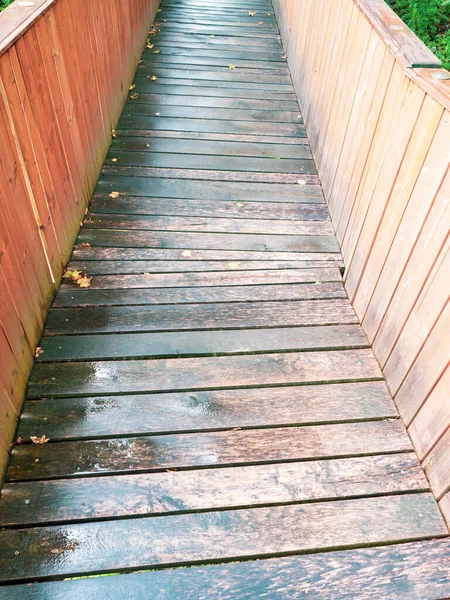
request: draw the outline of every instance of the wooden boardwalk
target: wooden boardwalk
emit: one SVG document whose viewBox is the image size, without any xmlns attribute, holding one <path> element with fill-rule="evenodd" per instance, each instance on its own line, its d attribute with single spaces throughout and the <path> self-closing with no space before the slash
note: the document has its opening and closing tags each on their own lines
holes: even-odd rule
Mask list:
<svg viewBox="0 0 450 600">
<path fill-rule="evenodd" d="M 384 382 L 377 363 L 360 328 L 341 283 L 341 258 L 315 169 L 269 0 L 165 0 L 158 15 L 159 24 L 145 51 L 69 267 L 93 278 L 85 290 L 66 278 L 50 311 L 18 433 L 25 443 L 14 447 L 0 504 L 0 599 L 243 599 L 446 598 L 450 596 L 450 548 L 447 529 Z M 30 435 L 51 438 L 46 444 L 29 444 Z"/>
</svg>

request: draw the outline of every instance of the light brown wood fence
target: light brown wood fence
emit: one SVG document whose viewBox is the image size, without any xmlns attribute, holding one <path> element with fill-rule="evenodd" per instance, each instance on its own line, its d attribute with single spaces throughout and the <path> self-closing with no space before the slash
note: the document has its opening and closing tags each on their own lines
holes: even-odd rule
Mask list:
<svg viewBox="0 0 450 600">
<path fill-rule="evenodd" d="M 156 12 L 158 0 L 99 0 L 84 2 L 77 0 L 18 0 L 0 15 L 0 473 L 6 462 L 10 442 L 15 429 L 35 351 L 49 305 L 72 247 L 111 139 L 111 130 L 119 116 L 145 42 L 148 29 Z"/>
<path fill-rule="evenodd" d="M 433 490 L 450 521 L 450 375 L 448 368 L 450 353 L 450 246 L 449 237 L 450 215 L 450 75 L 439 67 L 439 62 L 382 0 L 274 0 L 275 9 L 311 145 L 346 264 L 345 287 L 386 376 L 386 380 L 424 466 Z"/>
</svg>

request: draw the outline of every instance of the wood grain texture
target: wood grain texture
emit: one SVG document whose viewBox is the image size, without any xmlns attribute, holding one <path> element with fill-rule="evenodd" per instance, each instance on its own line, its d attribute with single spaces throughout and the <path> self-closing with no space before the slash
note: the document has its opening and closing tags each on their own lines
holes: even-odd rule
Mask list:
<svg viewBox="0 0 450 600">
<path fill-rule="evenodd" d="M 113 474 L 207 467 L 264 463 L 401 452 L 409 451 L 412 447 L 404 428 L 395 420 L 309 426 L 299 429 L 295 427 L 239 430 L 239 428 L 221 432 L 160 435 L 141 437 L 115 438 L 103 440 L 71 441 L 53 444 L 27 444 L 14 447 L 7 477 L 7 481 L 13 481 L 75 477 L 97 474 Z"/>
<path fill-rule="evenodd" d="M 45 398 L 28 402 L 22 415 L 18 433 L 26 440 L 45 424 L 45 434 L 53 440 L 96 438 L 124 435 L 230 429 L 237 427 L 246 428 L 355 421 L 395 418 L 397 413 L 384 383 L 378 381 L 331 384 L 302 387 L 279 387 L 162 394 L 89 397 L 56 399 Z"/>
<path fill-rule="evenodd" d="M 0 543 L 3 558 L 2 581 L 32 580 L 54 576 L 67 576 L 81 572 L 94 573 L 107 569 L 111 570 L 168 565 L 177 565 L 216 560 L 219 556 L 229 559 L 259 555 L 264 556 L 317 549 L 340 549 L 368 542 L 375 543 L 403 541 L 447 535 L 433 497 L 429 494 L 408 495 L 335 502 L 183 515 L 176 515 L 121 521 L 5 531 L 0 533 Z M 418 511 L 427 516 L 418 522 L 415 517 Z M 171 541 L 174 535 L 177 539 L 176 549 Z M 51 550 L 58 550 L 57 560 Z M 279 522 L 284 522 L 285 528 L 279 528 Z M 158 546 L 152 542 L 158 538 Z M 20 555 L 14 554 L 17 548 Z"/>
<path fill-rule="evenodd" d="M 319 461 L 238 467 L 206 470 L 171 472 L 55 481 L 7 484 L 3 489 L 0 505 L 2 517 L 1 526 L 35 525 L 120 517 L 145 516 L 227 508 L 289 503 L 416 491 L 427 491 L 428 483 L 414 453 Z M 26 516 L 21 510 L 28 499 Z"/>
<path fill-rule="evenodd" d="M 11 592 L 18 600 L 74 600 L 91 595 L 103 600 L 109 599 L 120 600 L 132 589 L 137 600 L 148 600 L 150 591 L 152 600 L 175 600 L 181 597 L 191 600 L 206 600 L 212 596 L 219 597 L 223 600 L 233 600 L 238 597 L 244 600 L 252 600 L 256 594 L 265 594 L 269 599 L 294 600 L 309 600 L 313 588 L 316 599 L 327 600 L 331 597 L 337 600 L 350 600 L 356 597 L 363 597 L 372 600 L 389 597 L 393 600 L 433 600 L 446 597 L 450 594 L 449 565 L 449 542 L 445 539 L 389 545 L 376 548 L 337 551 L 308 555 L 241 562 L 231 564 L 203 566 L 193 568 L 173 569 L 60 582 L 39 583 L 0 588 L 0 599 L 9 600 Z"/>
<path fill-rule="evenodd" d="M 381 372 L 371 350 L 358 350 L 238 356 L 210 358 L 188 358 L 184 359 L 112 361 L 77 363 L 42 363 L 35 366 L 29 385 L 29 397 L 83 395 L 199 389 L 285 384 L 299 384 L 381 378 Z"/>
</svg>

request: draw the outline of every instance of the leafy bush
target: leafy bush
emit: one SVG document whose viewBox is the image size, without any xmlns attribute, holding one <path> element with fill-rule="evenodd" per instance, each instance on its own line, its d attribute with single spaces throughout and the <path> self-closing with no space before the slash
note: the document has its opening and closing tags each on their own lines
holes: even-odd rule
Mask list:
<svg viewBox="0 0 450 600">
<path fill-rule="evenodd" d="M 443 63 L 444 68 L 450 69 L 450 0 L 387 0 L 388 3 L 425 44 L 434 52 Z"/>
<path fill-rule="evenodd" d="M 4 10 L 8 5 L 12 3 L 13 0 L 0 0 L 0 11 Z"/>
</svg>

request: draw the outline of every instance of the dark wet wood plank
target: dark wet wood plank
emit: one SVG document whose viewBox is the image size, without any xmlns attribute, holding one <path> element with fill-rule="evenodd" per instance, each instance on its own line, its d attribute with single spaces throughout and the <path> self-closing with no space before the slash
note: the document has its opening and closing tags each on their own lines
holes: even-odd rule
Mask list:
<svg viewBox="0 0 450 600">
<path fill-rule="evenodd" d="M 246 285 L 267 285 L 283 283 L 313 283 L 318 286 L 326 282 L 341 282 L 340 271 L 336 265 L 320 267 L 312 268 L 273 270 L 262 271 L 256 270 L 247 271 L 231 269 L 226 271 L 169 273 L 144 273 L 128 275 L 98 275 L 93 278 L 89 289 L 83 290 L 86 294 L 93 290 L 100 289 L 139 288 L 157 288 L 198 287 Z M 61 289 L 81 289 L 71 282 L 62 284 Z"/>
<path fill-rule="evenodd" d="M 90 212 L 84 223 L 84 230 L 93 229 L 104 229 L 123 230 L 127 229 L 153 231 L 178 231 L 226 233 L 231 230 L 235 233 L 249 234 L 290 235 L 295 236 L 299 235 L 310 236 L 332 236 L 334 230 L 330 221 L 300 221 L 265 219 L 254 220 L 250 219 L 240 219 L 201 217 L 181 217 L 125 214 L 126 215 Z"/>
<path fill-rule="evenodd" d="M 99 181 L 96 190 L 96 195 L 108 196 L 113 191 L 118 191 L 120 195 L 168 198 L 243 201 L 254 201 L 257 197 L 259 202 L 311 202 L 324 203 L 323 195 L 320 186 L 316 185 L 280 184 L 212 181 L 154 178 L 150 183 L 146 177 L 120 177 L 109 175 L 103 175 Z"/>
<path fill-rule="evenodd" d="M 70 270 L 89 271 L 89 275 L 109 275 L 153 273 L 169 273 L 180 272 L 184 273 L 195 272 L 226 271 L 274 270 L 323 268 L 328 263 L 320 260 L 301 263 L 297 261 L 238 261 L 167 261 L 111 261 L 99 261 L 89 260 L 87 261 L 73 261 L 66 266 Z"/>
<path fill-rule="evenodd" d="M 53 440 L 93 438 L 124 435 L 230 429 L 237 427 L 247 428 L 344 422 L 396 418 L 397 414 L 384 382 L 374 381 L 295 387 L 207 391 L 202 392 L 74 398 L 33 400 L 27 403 L 20 422 L 19 435 L 27 439 L 45 425 L 45 434 Z"/>
<path fill-rule="evenodd" d="M 78 239 L 79 243 L 88 243 L 94 246 L 143 248 L 177 248 L 183 250 L 214 249 L 221 250 L 225 248 L 232 250 L 282 252 L 322 252 L 327 253 L 340 251 L 335 236 L 329 235 L 322 236 L 304 235 L 288 235 L 216 233 L 181 232 L 169 232 L 133 230 L 122 230 L 85 228 L 81 231 Z"/>
<path fill-rule="evenodd" d="M 203 331 L 150 333 L 123 333 L 126 327 L 117 335 L 110 333 L 106 335 L 96 334 L 74 335 L 76 329 L 61 327 L 71 335 L 46 337 L 40 342 L 43 353 L 38 358 L 39 362 L 136 358 L 198 356 L 280 351 L 345 349 L 368 347 L 368 342 L 358 325 L 275 328 L 276 322 L 270 323 L 271 329 L 252 329 L 222 330 L 228 323 L 224 321 L 218 330 L 202 332 Z M 63 311 L 61 323 L 68 317 L 70 322 L 72 312 Z M 169 328 L 177 328 L 178 324 L 174 316 L 174 322 L 166 326 Z M 95 332 L 97 328 L 95 324 L 89 332 Z M 164 327 L 164 321 L 154 327 Z M 183 323 L 182 328 L 190 327 Z"/>
<path fill-rule="evenodd" d="M 357 496 L 380 495 L 413 491 L 428 491 L 428 482 L 414 453 L 293 463 L 287 463 L 203 470 L 100 477 L 72 480 L 43 481 L 6 484 L 0 500 L 1 527 L 24 525 L 54 524 L 61 522 L 136 516 L 145 516 L 206 510 L 221 509 L 322 500 L 349 498 Z M 22 508 L 25 503 L 27 507 L 25 514 Z"/>
<path fill-rule="evenodd" d="M 369 543 L 374 544 L 446 536 L 446 530 L 436 504 L 431 494 L 425 493 L 276 507 L 131 519 L 124 521 L 101 522 L 20 530 L 7 530 L 0 533 L 3 581 L 26 580 L 108 570 L 208 562 L 223 558 L 230 560 L 238 557 L 265 556 L 312 550 L 329 550 Z M 417 520 L 417 513 L 424 514 L 423 519 Z M 59 553 L 58 561 L 53 551 Z"/>
<path fill-rule="evenodd" d="M 311 159 L 312 155 L 307 145 L 302 143 L 297 145 L 280 143 L 272 143 L 265 140 L 258 142 L 256 137 L 251 141 L 235 141 L 229 140 L 174 138 L 169 137 L 148 139 L 148 137 L 117 137 L 112 143 L 109 154 L 109 158 L 116 157 L 115 152 L 119 150 L 130 151 L 189 154 L 203 155 L 238 156 L 268 157 L 277 160 L 275 157 L 290 159 Z M 176 100 L 180 97 L 173 96 Z M 191 99 L 197 99 L 192 95 Z"/>
<path fill-rule="evenodd" d="M 236 356 L 228 356 L 212 358 L 200 358 L 110 361 L 77 363 L 42 363 L 35 366 L 29 385 L 29 398 L 128 393 L 240 387 L 258 387 L 268 385 L 284 385 L 380 379 L 382 375 L 372 351 L 363 349 L 338 351 Z"/>
<path fill-rule="evenodd" d="M 303 125 L 294 123 L 277 123 L 254 121 L 227 120 L 192 118 L 133 115 L 124 113 L 121 117 L 117 126 L 119 131 L 124 129 L 131 130 L 154 130 L 221 133 L 250 134 L 262 136 L 274 136 L 305 137 L 306 133 Z"/>
<path fill-rule="evenodd" d="M 262 94 L 258 84 L 249 84 L 245 86 L 236 87 L 238 84 L 232 86 L 218 87 L 210 87 L 203 85 L 204 82 L 197 80 L 195 86 L 186 87 L 186 81 L 178 80 L 173 80 L 169 86 L 170 80 L 163 80 L 149 81 L 147 77 L 141 77 L 135 81 L 136 89 L 137 93 L 144 92 L 158 94 L 181 96 L 189 95 L 216 98 L 231 98 L 260 99 Z M 281 90 L 279 86 L 274 86 L 279 89 L 273 89 L 274 85 L 264 91 L 264 98 L 267 99 L 285 101 L 294 101 L 296 98 L 293 90 L 284 85 Z"/>
<path fill-rule="evenodd" d="M 124 262 L 129 261 L 162 261 L 166 263 L 182 261 L 186 262 L 203 260 L 207 261 L 230 261 L 239 262 L 278 261 L 297 262 L 299 268 L 308 268 L 308 264 L 320 262 L 325 266 L 341 265 L 342 259 L 340 253 L 315 253 L 236 251 L 224 249 L 218 250 L 197 250 L 193 249 L 187 252 L 175 249 L 129 248 L 112 248 L 92 247 L 77 243 L 74 247 L 72 256 L 73 260 L 100 261 L 120 260 Z"/>
<path fill-rule="evenodd" d="M 282 300 L 300 300 L 334 298 L 347 298 L 341 282 L 337 283 L 307 284 L 239 285 L 235 285 L 228 287 L 221 287 L 215 286 L 186 288 L 126 289 L 77 289 L 71 286 L 62 286 L 58 293 L 53 306 L 57 308 L 82 306 L 145 305 L 197 303 L 217 303 L 259 301 L 260 302 Z"/>
<path fill-rule="evenodd" d="M 179 57 L 189 61 L 191 58 L 194 63 L 197 59 L 218 59 L 227 61 L 230 65 L 232 60 L 255 61 L 259 62 L 263 60 L 269 69 L 271 62 L 279 63 L 281 60 L 284 65 L 283 53 L 283 49 L 272 48 L 271 51 L 256 47 L 250 49 L 240 48 L 232 48 L 227 46 L 211 45 L 210 46 L 194 43 L 190 44 L 186 43 L 170 44 L 165 43 L 159 40 L 157 44 L 160 54 L 156 56 L 158 60 L 163 58 L 164 60 L 170 56 L 175 58 Z M 143 58 L 148 60 L 149 56 L 146 51 Z M 151 57 L 155 57 L 153 53 Z"/>
<path fill-rule="evenodd" d="M 230 53 L 223 56 L 211 56 L 207 57 L 188 53 L 184 55 L 180 55 L 180 49 L 169 52 L 165 49 L 154 58 L 154 55 L 144 54 L 144 64 L 151 60 L 151 64 L 159 67 L 166 66 L 175 67 L 192 68 L 194 66 L 201 66 L 207 70 L 210 66 L 228 68 L 232 65 L 239 69 L 263 69 L 271 72 L 274 70 L 278 71 L 286 67 L 286 62 L 282 60 L 280 55 L 273 55 L 271 62 L 254 54 L 242 52 Z M 297 110 L 298 107 L 293 104 L 293 110 Z"/>
<path fill-rule="evenodd" d="M 244 303 L 192 304 L 180 306 L 128 306 L 81 308 L 50 310 L 46 324 L 45 335 L 50 336 L 59 334 L 122 333 L 128 332 L 230 329 L 242 329 L 263 327 L 286 327 L 320 325 L 336 325 L 358 323 L 353 309 L 346 300 L 328 300 L 274 303 Z"/>
<path fill-rule="evenodd" d="M 229 564 L 162 570 L 132 574 L 59 582 L 40 583 L 31 585 L 17 585 L 10 588 L 0 588 L 0 600 L 10 600 L 12 594 L 16 600 L 78 600 L 82 598 L 94 597 L 100 600 L 123 600 L 132 588 L 135 600 L 206 600 L 211 597 L 223 600 L 254 600 L 255 596 L 266 597 L 274 600 L 310 600 L 312 589 L 316 600 L 348 600 L 352 598 L 403 600 L 407 599 L 436 600 L 450 597 L 450 543 L 448 539 L 443 539 L 390 545 L 381 547 L 338 551 L 299 556 L 250 561 Z"/>
<path fill-rule="evenodd" d="M 110 157 L 106 164 L 112 164 L 111 158 L 117 159 L 117 165 L 140 167 L 156 167 L 180 169 L 185 168 L 196 169 L 246 171 L 288 173 L 316 173 L 315 166 L 312 159 L 287 159 L 275 158 L 275 154 L 267 158 L 223 156 L 172 154 L 144 152 L 131 152 L 116 150 L 110 152 Z"/>
<path fill-rule="evenodd" d="M 201 433 L 157 435 L 142 437 L 115 438 L 102 440 L 71 441 L 41 445 L 28 444 L 14 447 L 7 475 L 7 481 L 15 481 L 62 478 L 101 474 L 137 473 L 173 469 L 185 469 L 265 463 L 403 452 L 412 450 L 411 443 L 401 423 L 397 420 L 388 420 L 326 425 L 315 425 L 299 428 L 294 427 L 235 430 Z"/>
</svg>

